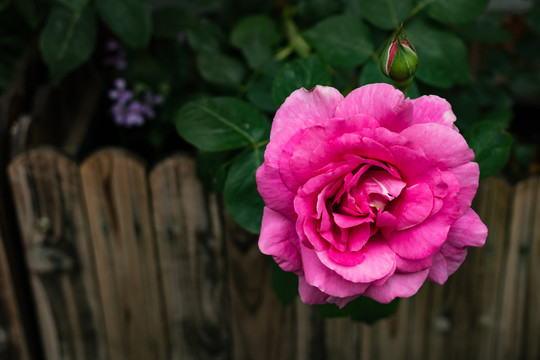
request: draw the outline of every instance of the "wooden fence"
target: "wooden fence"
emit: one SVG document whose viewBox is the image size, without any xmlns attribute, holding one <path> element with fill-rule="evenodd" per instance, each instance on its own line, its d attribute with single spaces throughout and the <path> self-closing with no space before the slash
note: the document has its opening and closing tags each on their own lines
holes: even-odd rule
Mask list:
<svg viewBox="0 0 540 360">
<path fill-rule="evenodd" d="M 322 319 L 315 308 L 297 302 L 287 307 L 280 305 L 271 288 L 269 260 L 258 251 L 257 237 L 240 230 L 228 219 L 218 195 L 205 195 L 195 175 L 193 160 L 181 155 L 170 156 L 147 172 L 145 163 L 125 150 L 112 148 L 99 151 L 79 165 L 50 147 L 23 152 L 12 160 L 8 170 L 28 267 L 44 352 L 47 359 L 330 359 L 540 359 L 540 178 L 530 178 L 513 187 L 501 179 L 490 179 L 481 184 L 474 206 L 489 228 L 489 238 L 484 248 L 470 250 L 466 262 L 445 285 L 426 284 L 414 298 L 403 300 L 397 314 L 372 326 L 355 323 L 346 318 Z"/>
</svg>

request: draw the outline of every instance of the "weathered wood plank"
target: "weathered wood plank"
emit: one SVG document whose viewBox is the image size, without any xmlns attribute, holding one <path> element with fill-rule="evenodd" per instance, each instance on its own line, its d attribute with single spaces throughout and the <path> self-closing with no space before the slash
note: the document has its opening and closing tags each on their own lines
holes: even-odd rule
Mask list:
<svg viewBox="0 0 540 360">
<path fill-rule="evenodd" d="M 202 187 L 195 174 L 195 162 L 191 159 L 179 155 L 168 158 L 156 166 L 150 175 L 154 220 L 162 281 L 162 289 L 166 306 L 166 318 L 171 348 L 171 359 L 229 359 L 231 345 L 228 291 L 226 280 L 225 248 L 224 237 L 217 198 L 214 194 L 205 198 Z"/>
<path fill-rule="evenodd" d="M 529 262 L 527 292 L 526 307 L 524 311 L 525 316 L 524 343 L 524 350 L 522 358 L 529 360 L 540 359 L 540 341 L 539 337 L 540 331 L 540 312 L 538 308 L 540 304 L 540 177 L 538 177 L 527 180 L 530 184 L 530 191 L 529 198 L 532 205 L 532 211 L 529 218 L 530 222 L 523 225 L 530 229 L 529 248 Z"/>
<path fill-rule="evenodd" d="M 494 178 L 481 182 L 473 207 L 489 228 L 489 235 L 483 248 L 470 248 L 466 259 L 462 265 L 440 289 L 435 289 L 430 322 L 434 328 L 429 333 L 429 358 L 452 359 L 493 359 L 494 354 L 492 352 L 496 335 L 499 312 L 499 296 L 501 284 L 501 274 L 503 266 L 507 235 L 507 230 L 512 192 L 510 185 L 502 179 Z"/>
<path fill-rule="evenodd" d="M 12 160 L 9 166 L 9 175 L 18 217 L 19 227 L 24 243 L 27 262 L 30 269 L 32 286 L 39 317 L 42 341 L 47 359 L 107 359 L 105 340 L 102 335 L 102 315 L 97 292 L 93 256 L 91 249 L 78 166 L 54 150 L 44 148 L 23 153 Z"/>
<path fill-rule="evenodd" d="M 534 222 L 540 221 L 535 213 L 537 184 L 535 179 L 529 179 L 517 184 L 512 205 L 512 215 L 510 225 L 509 244 L 507 250 L 507 257 L 501 297 L 502 301 L 500 327 L 495 351 L 496 359 L 523 359 L 527 346 L 536 346 L 532 344 L 527 344 L 527 340 L 533 335 L 526 333 L 529 314 L 525 313 L 531 295 L 528 290 L 529 272 L 531 261 L 530 249 L 533 238 L 533 230 Z M 536 311 L 538 304 L 533 304 L 531 310 Z M 532 290 L 538 292 L 538 288 Z"/>
<path fill-rule="evenodd" d="M 227 245 L 228 267 L 233 337 L 233 351 L 232 358 L 236 360 L 253 359 L 261 360 L 268 359 L 296 359 L 295 352 L 295 345 L 294 310 L 292 306 L 283 307 L 275 295 L 271 284 L 269 259 L 260 253 L 257 244 L 258 237 L 242 230 L 227 217 L 225 223 Z"/>
<path fill-rule="evenodd" d="M 164 314 L 161 295 L 156 251 L 154 242 L 145 166 L 135 157 L 120 149 L 103 149 L 85 160 L 81 167 L 83 188 L 85 196 L 94 251 L 101 298 L 104 312 L 106 329 L 110 354 L 112 359 L 168 359 L 168 350 Z"/>
<path fill-rule="evenodd" d="M 324 321 L 321 317 L 316 307 L 303 304 L 298 296 L 295 304 L 296 349 L 296 359 L 301 360 L 318 360 L 325 359 L 326 354 L 324 332 Z"/>
</svg>

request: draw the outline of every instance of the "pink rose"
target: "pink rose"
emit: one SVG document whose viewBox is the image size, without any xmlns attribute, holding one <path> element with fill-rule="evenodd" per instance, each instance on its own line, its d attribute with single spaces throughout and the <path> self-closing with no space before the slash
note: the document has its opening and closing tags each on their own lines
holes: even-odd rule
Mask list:
<svg viewBox="0 0 540 360">
<path fill-rule="evenodd" d="M 456 119 L 448 102 L 436 96 L 425 96 L 413 100 L 404 98 L 401 92 L 386 84 L 373 84 L 356 89 L 345 98 L 333 87 L 316 86 L 312 91 L 300 89 L 292 93 L 276 113 L 264 162 L 256 174 L 258 189 L 265 202 L 259 245 L 261 252 L 272 256 L 282 269 L 299 275 L 299 293 L 304 303 L 315 304 L 330 302 L 342 306 L 361 295 L 385 304 L 397 297 L 409 297 L 416 293 L 427 278 L 442 285 L 464 260 L 468 246 L 483 246 L 488 230 L 470 206 L 478 186 L 479 170 L 477 163 L 471 162 L 475 155 L 453 123 Z"/>
</svg>

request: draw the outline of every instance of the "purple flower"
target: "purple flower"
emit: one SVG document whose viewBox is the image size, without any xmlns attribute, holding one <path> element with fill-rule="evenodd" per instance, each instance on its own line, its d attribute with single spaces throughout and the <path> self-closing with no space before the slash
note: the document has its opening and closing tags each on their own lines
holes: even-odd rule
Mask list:
<svg viewBox="0 0 540 360">
<path fill-rule="evenodd" d="M 114 81 L 115 87 L 109 91 L 109 98 L 114 101 L 111 110 L 115 123 L 119 126 L 131 127 L 134 126 L 142 126 L 146 119 L 151 119 L 155 118 L 155 112 L 154 107 L 161 104 L 163 100 L 162 96 L 146 92 L 143 101 L 138 100 L 133 92 L 127 89 L 127 85 L 125 79 L 119 78 Z"/>
<path fill-rule="evenodd" d="M 125 51 L 121 47 L 121 46 L 117 41 L 113 40 L 109 40 L 106 45 L 107 50 L 109 54 L 109 56 L 105 58 L 105 64 L 115 67 L 118 70 L 123 70 L 127 67 L 127 63 L 125 59 Z"/>
</svg>

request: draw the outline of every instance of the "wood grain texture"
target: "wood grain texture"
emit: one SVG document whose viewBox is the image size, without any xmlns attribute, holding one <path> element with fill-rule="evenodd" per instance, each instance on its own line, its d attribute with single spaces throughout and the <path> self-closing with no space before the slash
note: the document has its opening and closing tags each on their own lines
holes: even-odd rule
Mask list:
<svg viewBox="0 0 540 360">
<path fill-rule="evenodd" d="M 18 217 L 19 226 L 25 249 L 27 263 L 30 269 L 32 286 L 40 323 L 41 334 L 47 359 L 107 359 L 107 353 L 102 331 L 102 317 L 94 274 L 93 260 L 78 166 L 54 150 L 43 148 L 24 153 L 13 159 L 9 166 L 9 175 Z"/>
<path fill-rule="evenodd" d="M 170 359 L 227 359 L 230 355 L 231 335 L 225 257 L 225 248 L 222 224 L 217 197 L 213 195 L 205 196 L 200 183 L 196 177 L 194 160 L 179 155 L 168 158 L 156 166 L 150 174 L 150 184 L 152 196 L 153 211 L 163 291 L 166 307 L 166 318 L 171 349 Z"/>
<path fill-rule="evenodd" d="M 538 277 L 538 271 L 540 271 L 540 234 L 539 225 L 540 221 L 539 178 L 532 178 L 519 183 L 516 187 L 514 199 L 512 205 L 512 215 L 510 227 L 508 254 L 502 294 L 501 319 L 499 336 L 496 351 L 497 359 L 538 359 L 540 355 L 538 336 L 540 332 L 540 319 L 538 311 L 540 283 Z"/>
<path fill-rule="evenodd" d="M 233 336 L 232 347 L 233 351 L 232 358 L 236 360 L 254 359 L 258 360 L 275 359 L 296 359 L 295 345 L 294 310 L 292 306 L 282 307 L 272 288 L 270 276 L 270 259 L 260 253 L 257 244 L 258 236 L 246 232 L 233 223 L 231 219 L 226 218 L 225 225 L 226 233 L 229 282 Z"/>
<path fill-rule="evenodd" d="M 540 176 L 529 180 L 530 184 L 530 201 L 532 204 L 531 222 L 525 225 L 532 230 L 530 231 L 529 264 L 529 280 L 527 286 L 527 306 L 525 310 L 525 322 L 526 326 L 524 330 L 525 336 L 524 354 L 523 358 L 530 360 L 540 358 L 540 343 L 539 339 L 540 329 L 540 312 L 538 309 L 540 302 Z"/>
<path fill-rule="evenodd" d="M 100 291 L 103 306 L 109 350 L 112 359 L 168 359 L 168 348 L 157 261 L 157 257 L 152 226 L 149 195 L 144 164 L 136 158 L 123 150 L 115 149 L 104 149 L 94 154 L 81 165 L 82 182 L 86 201 Z"/>
</svg>

